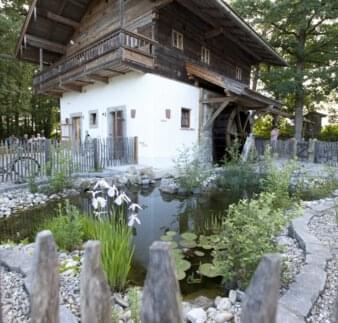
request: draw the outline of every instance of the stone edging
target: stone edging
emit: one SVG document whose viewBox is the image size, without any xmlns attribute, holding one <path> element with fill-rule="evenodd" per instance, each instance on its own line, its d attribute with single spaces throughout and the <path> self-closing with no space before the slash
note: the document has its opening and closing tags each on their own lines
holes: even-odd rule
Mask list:
<svg viewBox="0 0 338 323">
<path fill-rule="evenodd" d="M 325 288 L 327 276 L 326 269 L 327 263 L 330 259 L 331 255 L 328 249 L 309 231 L 308 224 L 314 216 L 331 208 L 323 204 L 322 209 L 320 205 L 314 210 L 306 207 L 302 216 L 293 220 L 289 227 L 289 235 L 297 240 L 305 255 L 305 263 L 301 272 L 297 275 L 294 283 L 292 283 L 289 289 L 279 300 L 278 307 L 277 323 L 304 323 L 306 318 L 309 314 L 317 299 Z"/>
<path fill-rule="evenodd" d="M 20 250 L 16 250 L 15 252 L 6 250 L 0 250 L 0 265 L 1 265 L 9 269 L 10 271 L 19 273 L 25 277 L 24 287 L 29 297 L 30 294 L 30 278 L 31 264 L 33 259 L 34 243 L 29 245 L 25 246 Z M 68 308 L 64 305 L 60 305 L 59 316 L 60 314 L 60 322 L 65 323 L 77 323 L 78 321 Z"/>
</svg>

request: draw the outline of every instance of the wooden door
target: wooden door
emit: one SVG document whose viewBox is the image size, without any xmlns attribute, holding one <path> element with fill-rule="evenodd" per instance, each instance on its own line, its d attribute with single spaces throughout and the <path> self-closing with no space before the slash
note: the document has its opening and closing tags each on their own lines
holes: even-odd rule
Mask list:
<svg viewBox="0 0 338 323">
<path fill-rule="evenodd" d="M 81 117 L 73 117 L 72 120 L 72 142 L 79 145 L 81 142 Z"/>
</svg>

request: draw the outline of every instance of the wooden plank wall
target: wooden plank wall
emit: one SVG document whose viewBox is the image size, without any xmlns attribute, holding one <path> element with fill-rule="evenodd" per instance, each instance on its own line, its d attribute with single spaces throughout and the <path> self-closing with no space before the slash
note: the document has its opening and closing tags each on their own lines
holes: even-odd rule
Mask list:
<svg viewBox="0 0 338 323">
<path fill-rule="evenodd" d="M 227 40 L 225 36 L 219 36 L 216 38 L 205 40 L 204 35 L 213 28 L 208 24 L 179 4 L 174 3 L 159 10 L 159 15 L 155 38 L 163 47 L 156 50 L 156 62 L 161 74 L 168 74 L 172 77 L 186 80 L 184 60 L 189 59 L 199 62 L 201 55 L 201 47 L 204 46 L 211 51 L 211 60 L 210 67 L 222 74 L 235 79 L 236 66 L 242 67 L 243 73 L 243 82 L 248 84 L 250 80 L 251 61 L 250 63 L 245 54 L 232 41 Z M 184 35 L 184 52 L 172 48 L 172 30 L 174 29 L 180 32 Z"/>
</svg>

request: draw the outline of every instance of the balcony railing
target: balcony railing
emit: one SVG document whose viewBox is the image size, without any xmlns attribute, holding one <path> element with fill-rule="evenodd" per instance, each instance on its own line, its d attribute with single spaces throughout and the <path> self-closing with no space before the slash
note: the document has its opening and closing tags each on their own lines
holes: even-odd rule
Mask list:
<svg viewBox="0 0 338 323">
<path fill-rule="evenodd" d="M 119 29 L 103 38 L 95 43 L 70 56 L 63 58 L 52 66 L 36 75 L 33 82 L 34 86 L 38 86 L 46 82 L 71 71 L 88 63 L 120 48 L 124 48 L 132 50 L 146 56 L 153 57 L 153 47 L 156 43 L 155 41 L 145 36 L 122 29 Z"/>
</svg>

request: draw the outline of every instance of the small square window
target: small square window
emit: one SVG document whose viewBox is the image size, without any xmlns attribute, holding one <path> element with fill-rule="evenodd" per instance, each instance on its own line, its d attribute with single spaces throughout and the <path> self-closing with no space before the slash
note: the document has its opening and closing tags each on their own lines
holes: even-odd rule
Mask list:
<svg viewBox="0 0 338 323">
<path fill-rule="evenodd" d="M 190 121 L 191 115 L 191 111 L 190 109 L 182 108 L 181 111 L 181 128 L 190 128 L 191 123 Z"/>
<path fill-rule="evenodd" d="M 201 56 L 201 62 L 209 65 L 210 63 L 210 50 L 204 47 L 202 47 Z"/>
<path fill-rule="evenodd" d="M 242 69 L 241 68 L 237 66 L 236 69 L 236 79 L 240 81 L 242 80 Z"/>
<path fill-rule="evenodd" d="M 136 109 L 132 109 L 131 112 L 131 118 L 134 119 L 136 118 Z"/>
<path fill-rule="evenodd" d="M 173 47 L 177 48 L 178 49 L 183 50 L 184 48 L 184 38 L 183 34 L 175 30 L 173 30 L 172 33 L 172 43 Z"/>
<path fill-rule="evenodd" d="M 90 112 L 89 115 L 89 124 L 90 128 L 94 128 L 98 127 L 98 112 L 96 111 L 94 112 Z"/>
<path fill-rule="evenodd" d="M 170 109 L 166 109 L 165 111 L 165 115 L 166 119 L 171 119 L 171 110 Z"/>
</svg>

